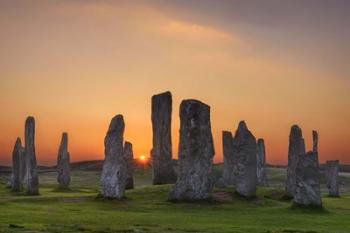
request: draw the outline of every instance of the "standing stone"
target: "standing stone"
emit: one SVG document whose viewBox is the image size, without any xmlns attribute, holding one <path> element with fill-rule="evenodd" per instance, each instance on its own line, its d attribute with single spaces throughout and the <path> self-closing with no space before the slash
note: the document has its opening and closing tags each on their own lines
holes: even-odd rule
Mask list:
<svg viewBox="0 0 350 233">
<path fill-rule="evenodd" d="M 235 159 L 237 163 L 237 169 L 235 170 L 236 192 L 243 196 L 248 197 L 252 197 L 256 195 L 257 177 L 257 148 L 256 139 L 253 135 L 248 129 L 245 122 L 241 121 L 235 134 L 233 141 L 233 151 Z"/>
<path fill-rule="evenodd" d="M 337 160 L 333 160 L 331 161 L 327 161 L 327 187 L 329 191 L 329 196 L 332 197 L 339 197 L 339 182 L 338 178 L 339 166 L 339 161 Z"/>
<path fill-rule="evenodd" d="M 312 132 L 313 138 L 313 152 L 318 152 L 318 135 L 317 131 L 313 130 Z"/>
<path fill-rule="evenodd" d="M 152 118 L 153 140 L 153 147 L 151 151 L 152 165 L 152 183 L 156 185 L 159 184 L 165 184 L 174 183 L 176 180 L 176 174 L 173 167 L 172 162 L 172 153 L 171 130 L 172 99 L 171 92 L 166 92 L 152 96 Z"/>
<path fill-rule="evenodd" d="M 126 189 L 133 189 L 134 187 L 133 173 L 134 167 L 134 161 L 133 148 L 131 143 L 126 141 L 124 145 L 124 156 L 127 162 L 127 167 L 128 175 L 126 183 Z"/>
<path fill-rule="evenodd" d="M 12 174 L 11 189 L 13 192 L 17 192 L 21 191 L 22 187 L 21 172 L 22 171 L 21 166 L 22 150 L 21 139 L 19 138 L 17 138 L 13 151 L 12 158 Z"/>
<path fill-rule="evenodd" d="M 307 206 L 322 206 L 321 194 L 320 189 L 320 178 L 319 169 L 318 156 L 317 152 L 310 151 L 305 154 L 299 155 L 295 172 L 296 176 L 296 186 L 294 198 L 294 203 L 298 205 Z"/>
<path fill-rule="evenodd" d="M 298 159 L 300 155 L 305 154 L 305 145 L 304 140 L 302 136 L 302 131 L 299 126 L 295 125 L 291 126 L 291 130 L 289 138 L 289 143 L 288 162 L 287 175 L 286 182 L 285 186 L 286 196 L 293 199 L 294 195 L 296 186 L 296 178 L 295 171 L 297 164 Z"/>
<path fill-rule="evenodd" d="M 20 161 L 21 165 L 20 166 L 21 171 L 20 173 L 20 177 L 22 185 L 23 186 L 27 186 L 26 171 L 26 156 L 25 147 L 21 147 L 21 152 Z"/>
<path fill-rule="evenodd" d="M 124 156 L 123 140 L 124 131 L 125 127 L 124 120 L 122 115 L 116 115 L 111 121 L 109 128 L 104 141 L 105 147 L 105 159 L 103 165 L 101 180 L 102 192 L 103 197 L 109 199 L 120 199 L 124 197 L 125 190 L 127 178 L 128 177 L 127 162 Z"/>
<path fill-rule="evenodd" d="M 180 111 L 180 130 L 179 153 L 179 174 L 176 183 L 170 192 L 169 199 L 173 201 L 184 200 L 199 200 L 208 199 L 213 187 L 213 181 L 211 177 L 213 156 L 215 155 L 211 130 L 210 113 L 210 107 L 202 102 L 195 100 L 185 100 L 181 102 Z"/>
<path fill-rule="evenodd" d="M 235 184 L 234 173 L 235 165 L 234 161 L 233 144 L 233 137 L 231 132 L 227 131 L 223 131 L 222 134 L 223 152 L 224 158 L 223 173 L 223 177 L 222 181 L 224 186 L 234 185 Z"/>
<path fill-rule="evenodd" d="M 60 145 L 58 153 L 57 164 L 57 180 L 59 184 L 59 188 L 64 189 L 65 189 L 69 188 L 70 180 L 70 155 L 68 151 L 68 137 L 67 133 L 63 133 L 62 136 Z"/>
<path fill-rule="evenodd" d="M 264 139 L 258 139 L 257 144 L 257 173 L 258 185 L 263 186 L 267 186 L 268 184 L 266 176 L 266 155 L 265 148 Z"/>
<path fill-rule="evenodd" d="M 35 121 L 33 117 L 28 117 L 25 124 L 25 141 L 26 173 L 26 177 L 27 193 L 30 195 L 38 195 L 39 193 L 39 181 L 37 167 L 36 159 L 35 146 Z"/>
</svg>

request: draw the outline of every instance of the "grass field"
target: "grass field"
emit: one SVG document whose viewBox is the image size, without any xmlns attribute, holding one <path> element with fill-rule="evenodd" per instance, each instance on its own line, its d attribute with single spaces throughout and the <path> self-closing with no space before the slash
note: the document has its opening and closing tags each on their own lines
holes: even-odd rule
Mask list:
<svg viewBox="0 0 350 233">
<path fill-rule="evenodd" d="M 280 199 L 283 194 L 282 188 L 285 170 L 273 168 L 268 171 L 271 187 L 267 188 L 259 188 L 257 198 L 249 201 L 235 195 L 233 189 L 215 189 L 214 196 L 224 195 L 225 198 L 209 202 L 185 203 L 173 203 L 166 201 L 170 185 L 156 186 L 150 186 L 150 170 L 138 170 L 136 176 L 136 189 L 127 191 L 125 200 L 119 201 L 107 201 L 96 198 L 99 190 L 99 172 L 89 171 L 72 171 L 72 190 L 63 192 L 56 190 L 56 173 L 40 173 L 40 196 L 29 196 L 11 193 L 5 186 L 6 176 L 0 177 L 0 232 L 98 232 L 102 233 L 121 232 L 234 232 L 247 233 L 251 232 L 274 233 L 350 233 L 350 197 L 347 187 L 349 186 L 350 176 L 342 174 L 342 198 L 328 198 L 324 192 L 324 209 L 307 209 L 293 208 L 290 203 Z"/>
</svg>

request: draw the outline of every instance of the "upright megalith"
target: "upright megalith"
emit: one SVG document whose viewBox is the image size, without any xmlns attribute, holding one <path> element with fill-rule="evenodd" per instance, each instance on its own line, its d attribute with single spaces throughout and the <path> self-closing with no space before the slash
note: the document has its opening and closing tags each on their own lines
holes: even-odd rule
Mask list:
<svg viewBox="0 0 350 233">
<path fill-rule="evenodd" d="M 35 146 L 35 121 L 33 117 L 28 117 L 25 124 L 25 146 L 26 168 L 26 181 L 27 193 L 30 195 L 38 195 L 39 193 L 39 181 L 37 167 L 36 159 Z"/>
<path fill-rule="evenodd" d="M 233 141 L 233 151 L 236 163 L 237 163 L 237 169 L 235 170 L 236 192 L 241 195 L 245 197 L 252 197 L 256 195 L 257 177 L 257 148 L 256 139 L 250 131 L 249 131 L 245 122 L 241 121 L 235 134 Z"/>
<path fill-rule="evenodd" d="M 258 185 L 263 186 L 267 186 L 268 184 L 266 174 L 266 155 L 264 139 L 258 139 L 257 142 L 257 175 Z"/>
<path fill-rule="evenodd" d="M 339 182 L 338 178 L 339 168 L 339 161 L 337 160 L 330 160 L 332 161 L 327 161 L 326 167 L 327 187 L 329 191 L 329 196 L 332 197 L 339 197 Z"/>
<path fill-rule="evenodd" d="M 288 163 L 287 172 L 287 176 L 286 180 L 285 185 L 286 196 L 293 199 L 296 187 L 296 177 L 295 172 L 299 156 L 303 154 L 305 154 L 305 143 L 302 135 L 302 131 L 300 127 L 294 124 L 291 128 L 289 139 Z"/>
<path fill-rule="evenodd" d="M 126 183 L 126 189 L 133 189 L 134 187 L 133 171 L 134 169 L 134 161 L 133 148 L 131 143 L 127 141 L 126 141 L 124 145 L 124 156 L 127 162 L 127 169 L 128 175 Z"/>
<path fill-rule="evenodd" d="M 20 172 L 20 178 L 22 185 L 22 186 L 26 186 L 27 181 L 26 176 L 26 156 L 25 147 L 22 146 L 21 149 L 20 164 L 21 162 L 20 167 L 21 171 Z"/>
<path fill-rule="evenodd" d="M 176 184 L 174 186 L 170 192 L 169 199 L 173 201 L 186 200 L 199 200 L 208 199 L 213 187 L 213 181 L 211 176 L 212 168 L 212 162 L 214 154 L 215 154 L 211 129 L 210 114 L 210 107 L 207 105 L 197 100 L 183 100 L 180 106 L 180 130 L 179 153 L 179 172 Z"/>
<path fill-rule="evenodd" d="M 235 166 L 233 148 L 233 137 L 231 132 L 227 131 L 223 131 L 222 134 L 223 154 L 224 159 L 223 157 L 224 162 L 223 167 L 223 175 L 222 182 L 224 186 L 234 185 L 235 183 L 235 178 L 234 174 Z"/>
<path fill-rule="evenodd" d="M 318 206 L 318 207 L 322 206 L 321 194 L 320 187 L 320 178 L 319 169 L 318 156 L 317 152 L 310 151 L 305 154 L 305 153 L 298 156 L 297 165 L 295 170 L 296 180 L 296 185 L 293 202 L 298 205 L 305 206 Z"/>
<path fill-rule="evenodd" d="M 124 136 L 124 131 L 125 127 L 124 120 L 122 115 L 116 115 L 111 121 L 109 128 L 104 140 L 105 148 L 105 159 L 103 165 L 101 180 L 102 192 L 102 196 L 107 199 L 120 199 L 124 197 L 125 190 L 128 173 L 127 166 L 127 161 L 124 156 L 124 150 L 123 146 Z"/>
<path fill-rule="evenodd" d="M 151 151 L 152 167 L 152 184 L 165 184 L 174 183 L 176 180 L 176 174 L 172 165 L 172 153 L 171 130 L 172 99 L 172 96 L 170 92 L 167 92 L 152 96 L 152 115 L 153 143 L 153 147 Z"/>
<path fill-rule="evenodd" d="M 69 188 L 70 180 L 70 155 L 68 151 L 68 135 L 67 133 L 63 133 L 61 138 L 61 142 L 59 148 L 57 160 L 57 180 L 59 184 L 59 188 L 64 189 L 65 189 Z"/>
<path fill-rule="evenodd" d="M 314 130 L 312 131 L 313 141 L 313 152 L 318 152 L 318 132 Z"/>
<path fill-rule="evenodd" d="M 22 166 L 22 155 L 23 151 L 22 148 L 21 139 L 19 138 L 18 137 L 14 146 L 12 157 L 12 172 L 11 189 L 13 192 L 17 192 L 21 191 L 22 187 Z"/>
</svg>

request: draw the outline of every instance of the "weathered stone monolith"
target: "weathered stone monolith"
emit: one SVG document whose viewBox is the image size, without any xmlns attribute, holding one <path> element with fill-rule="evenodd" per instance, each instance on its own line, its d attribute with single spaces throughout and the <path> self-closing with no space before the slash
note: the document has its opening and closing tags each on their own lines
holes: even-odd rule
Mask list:
<svg viewBox="0 0 350 233">
<path fill-rule="evenodd" d="M 172 153 L 171 130 L 172 99 L 172 96 L 170 92 L 167 92 L 152 96 L 152 115 L 153 143 L 153 147 L 151 151 L 152 167 L 152 183 L 157 185 L 158 184 L 165 184 L 174 183 L 176 180 L 176 174 L 173 167 L 172 162 Z"/>
<path fill-rule="evenodd" d="M 313 141 L 313 152 L 318 152 L 318 132 L 314 130 L 312 131 Z"/>
<path fill-rule="evenodd" d="M 65 189 L 69 188 L 70 180 L 70 155 L 68 151 L 68 134 L 63 132 L 60 145 L 58 153 L 57 164 L 57 180 L 59 184 L 59 188 L 64 189 Z"/>
<path fill-rule="evenodd" d="M 133 171 L 134 169 L 134 161 L 133 148 L 131 143 L 127 141 L 126 141 L 124 145 L 124 156 L 127 162 L 127 167 L 128 175 L 126 183 L 126 189 L 133 189 L 134 187 Z"/>
<path fill-rule="evenodd" d="M 267 186 L 268 184 L 266 174 L 266 155 L 265 148 L 264 139 L 258 139 L 257 144 L 257 173 L 258 185 L 263 186 Z"/>
<path fill-rule="evenodd" d="M 233 141 L 233 151 L 235 159 L 237 163 L 237 168 L 235 172 L 236 192 L 245 197 L 253 197 L 256 195 L 257 177 L 257 148 L 256 139 L 253 135 L 248 129 L 245 122 L 241 121 L 235 134 Z"/>
<path fill-rule="evenodd" d="M 25 124 L 25 141 L 26 173 L 26 179 L 27 193 L 30 195 L 38 195 L 39 193 L 39 181 L 37 167 L 35 148 L 35 121 L 33 117 L 28 117 Z"/>
<path fill-rule="evenodd" d="M 327 187 L 329 191 L 329 196 L 332 197 L 339 197 L 339 182 L 338 178 L 339 166 L 339 161 L 337 160 L 333 160 L 331 161 L 327 161 L 327 166 L 326 164 L 327 172 L 326 178 L 327 176 Z"/>
<path fill-rule="evenodd" d="M 116 115 L 111 121 L 109 128 L 104 141 L 105 147 L 105 159 L 104 161 L 101 179 L 102 192 L 102 196 L 107 199 L 120 199 L 124 197 L 126 183 L 128 175 L 127 166 L 127 162 L 124 156 L 124 151 L 123 144 L 124 138 L 123 138 L 125 126 L 123 116 L 121 115 Z"/>
<path fill-rule="evenodd" d="M 297 164 L 298 159 L 300 155 L 305 154 L 305 145 L 304 140 L 302 136 L 302 131 L 299 126 L 295 125 L 294 124 L 291 128 L 289 139 L 288 163 L 287 172 L 287 176 L 285 185 L 286 197 L 293 198 L 294 196 L 296 185 L 296 180 L 295 171 Z"/>
<path fill-rule="evenodd" d="M 26 156 L 25 147 L 21 147 L 21 153 L 20 164 L 21 162 L 20 169 L 21 169 L 20 176 L 21 182 L 23 187 L 26 187 L 27 186 L 26 171 Z"/>
<path fill-rule="evenodd" d="M 223 170 L 222 185 L 228 187 L 226 186 L 234 185 L 235 183 L 234 171 L 235 167 L 233 149 L 233 137 L 231 132 L 227 131 L 223 131 L 222 134 L 223 154 L 224 159 L 223 157 L 224 162 L 223 166 Z"/>
<path fill-rule="evenodd" d="M 321 194 L 320 189 L 320 178 L 319 169 L 318 156 L 317 152 L 310 151 L 305 154 L 298 155 L 298 159 L 297 164 L 295 171 L 296 177 L 296 187 L 293 202 L 298 205 L 307 206 L 318 206 L 318 207 L 322 206 Z"/>
<path fill-rule="evenodd" d="M 21 176 L 22 178 L 21 171 L 22 171 L 21 166 L 22 150 L 21 139 L 19 138 L 17 138 L 13 151 L 12 158 L 12 173 L 11 190 L 14 192 L 20 192 L 22 188 L 22 183 Z"/>
<path fill-rule="evenodd" d="M 215 153 L 214 150 L 210 118 L 210 107 L 207 105 L 197 100 L 183 100 L 180 106 L 180 130 L 179 153 L 179 174 L 176 183 L 170 192 L 169 199 L 173 201 L 186 200 L 203 200 L 209 198 L 213 187 L 213 180 L 211 176 L 212 168 L 212 161 Z"/>
</svg>

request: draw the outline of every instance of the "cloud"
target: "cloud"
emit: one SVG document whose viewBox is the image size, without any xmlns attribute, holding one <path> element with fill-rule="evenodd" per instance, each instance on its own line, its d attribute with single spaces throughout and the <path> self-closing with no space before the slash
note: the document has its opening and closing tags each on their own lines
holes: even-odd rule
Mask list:
<svg viewBox="0 0 350 233">
<path fill-rule="evenodd" d="M 233 42 L 238 43 L 239 39 L 231 34 L 227 33 L 228 32 L 221 31 L 211 27 L 191 22 L 180 21 L 176 20 L 165 20 L 165 22 L 162 22 L 159 28 L 159 32 L 164 35 L 179 38 L 191 40 L 198 40 L 202 39 L 214 41 L 229 42 Z"/>
</svg>

